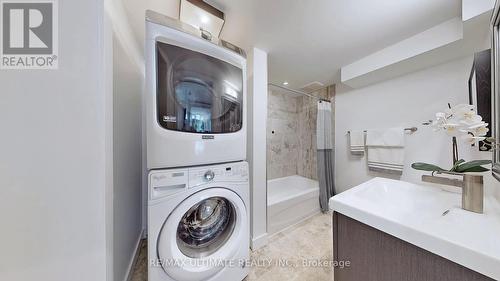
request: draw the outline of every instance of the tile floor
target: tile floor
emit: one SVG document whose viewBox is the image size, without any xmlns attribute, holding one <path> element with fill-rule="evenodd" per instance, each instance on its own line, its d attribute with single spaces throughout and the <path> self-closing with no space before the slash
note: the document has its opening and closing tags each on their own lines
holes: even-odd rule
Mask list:
<svg viewBox="0 0 500 281">
<path fill-rule="evenodd" d="M 245 281 L 333 281 L 333 268 L 329 266 L 318 266 L 319 261 L 324 262 L 333 261 L 332 214 L 319 214 L 271 237 L 269 241 L 268 245 L 252 253 L 251 257 L 253 261 L 272 259 L 271 266 L 259 267 L 253 267 Z M 280 266 L 278 262 L 285 260 L 289 261 L 288 266 Z"/>
<path fill-rule="evenodd" d="M 143 240 L 141 244 L 140 252 L 133 270 L 132 275 L 130 279 L 130 281 L 146 281 L 148 280 L 147 276 L 148 266 L 147 245 L 147 240 Z"/>
<path fill-rule="evenodd" d="M 324 264 L 333 259 L 333 250 L 331 214 L 318 214 L 290 228 L 283 232 L 270 237 L 268 245 L 256 251 L 252 252 L 251 257 L 254 264 L 260 264 L 260 266 L 253 266 L 248 276 L 244 281 L 333 281 L 333 272 L 332 267 Z M 140 253 L 131 278 L 132 281 L 147 281 L 147 247 L 145 242 L 142 244 Z"/>
</svg>

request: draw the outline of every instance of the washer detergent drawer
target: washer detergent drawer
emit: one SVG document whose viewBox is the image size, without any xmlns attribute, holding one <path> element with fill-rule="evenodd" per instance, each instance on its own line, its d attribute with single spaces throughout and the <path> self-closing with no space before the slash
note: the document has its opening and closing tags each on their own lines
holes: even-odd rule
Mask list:
<svg viewBox="0 0 500 281">
<path fill-rule="evenodd" d="M 186 190 L 188 183 L 188 169 L 172 169 L 174 170 L 162 171 L 151 171 L 149 177 L 150 196 L 150 200 L 157 199 L 171 195 L 176 193 L 182 191 Z"/>
</svg>

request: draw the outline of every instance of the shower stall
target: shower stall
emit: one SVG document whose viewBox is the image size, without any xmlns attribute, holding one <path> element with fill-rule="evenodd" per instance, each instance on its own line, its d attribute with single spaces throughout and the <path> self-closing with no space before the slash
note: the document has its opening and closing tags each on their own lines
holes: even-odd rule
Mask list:
<svg viewBox="0 0 500 281">
<path fill-rule="evenodd" d="M 267 144 L 267 228 L 268 234 L 274 234 L 315 214 L 320 212 L 319 197 L 320 191 L 318 181 L 317 156 L 317 132 L 316 128 L 318 108 L 318 102 L 329 102 L 333 97 L 334 90 L 333 86 L 321 88 L 311 93 L 305 93 L 276 85 L 270 83 L 268 91 Z"/>
</svg>

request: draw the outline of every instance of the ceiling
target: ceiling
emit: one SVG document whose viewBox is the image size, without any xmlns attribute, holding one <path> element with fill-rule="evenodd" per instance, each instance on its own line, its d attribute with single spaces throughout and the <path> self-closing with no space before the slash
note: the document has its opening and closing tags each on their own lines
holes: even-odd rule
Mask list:
<svg viewBox="0 0 500 281">
<path fill-rule="evenodd" d="M 226 23 L 220 37 L 247 50 L 254 46 L 269 52 L 269 81 L 275 83 L 289 82 L 288 87 L 298 88 L 313 81 L 329 84 L 339 81 L 341 67 L 365 56 L 434 26 L 448 19 L 461 15 L 461 0 L 313 0 L 205 0 L 226 13 Z M 144 26 L 144 9 L 151 9 L 173 17 L 178 17 L 179 0 L 123 0 L 137 40 L 143 46 Z"/>
</svg>

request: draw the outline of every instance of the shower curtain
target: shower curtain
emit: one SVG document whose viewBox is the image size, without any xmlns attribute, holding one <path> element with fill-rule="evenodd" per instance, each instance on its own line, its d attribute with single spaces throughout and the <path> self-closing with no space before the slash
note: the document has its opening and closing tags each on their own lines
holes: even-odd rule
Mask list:
<svg viewBox="0 0 500 281">
<path fill-rule="evenodd" d="M 321 210 L 324 213 L 329 211 L 328 200 L 335 194 L 334 175 L 334 150 L 332 136 L 332 119 L 331 102 L 319 101 L 318 103 L 317 126 L 317 166 L 320 194 L 320 198 L 319 198 Z"/>
</svg>

